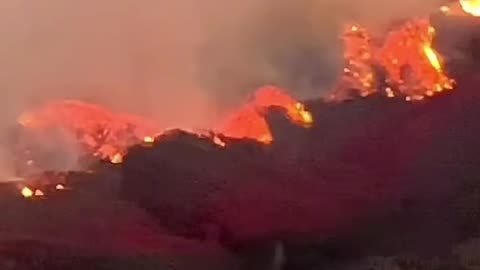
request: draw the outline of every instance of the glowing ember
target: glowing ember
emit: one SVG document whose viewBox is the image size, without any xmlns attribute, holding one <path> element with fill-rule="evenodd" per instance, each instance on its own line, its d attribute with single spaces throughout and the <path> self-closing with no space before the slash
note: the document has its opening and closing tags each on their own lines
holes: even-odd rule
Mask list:
<svg viewBox="0 0 480 270">
<path fill-rule="evenodd" d="M 29 198 L 33 196 L 34 194 L 34 193 L 31 189 L 27 187 L 23 187 L 21 190 L 21 195 L 26 198 Z"/>
<path fill-rule="evenodd" d="M 432 42 L 436 31 L 430 24 L 429 19 L 415 19 L 407 22 L 398 28 L 391 31 L 382 38 L 383 42 L 378 45 L 374 43 L 367 30 L 358 25 L 347 25 L 343 37 L 345 45 L 345 65 L 343 78 L 333 95 L 333 99 L 341 99 L 348 97 L 349 93 L 345 93 L 346 90 L 356 90 L 360 96 L 365 97 L 380 91 L 384 92 L 388 98 L 392 98 L 399 95 L 408 96 L 412 99 L 419 100 L 412 96 L 432 96 L 432 93 L 441 92 L 446 89 L 452 89 L 454 81 L 444 73 L 442 58 L 432 47 Z"/>
<path fill-rule="evenodd" d="M 436 52 L 433 50 L 429 44 L 425 44 L 423 49 L 425 54 L 427 57 L 432 66 L 439 72 L 442 72 L 442 66 Z"/>
<path fill-rule="evenodd" d="M 219 129 L 220 133 L 233 138 L 248 138 L 253 139 L 266 144 L 272 143 L 273 139 L 270 130 L 264 116 L 264 112 L 270 107 L 280 107 L 285 109 L 287 115 L 292 122 L 307 127 L 311 126 L 314 120 L 310 112 L 307 111 L 302 103 L 300 103 L 279 89 L 272 86 L 269 86 L 258 89 L 252 101 L 245 105 L 228 119 Z"/>
<path fill-rule="evenodd" d="M 298 117 L 297 121 L 302 124 L 308 126 L 312 125 L 313 123 L 313 117 L 311 113 L 305 109 L 304 105 L 301 103 L 297 102 L 295 105 L 295 110 L 292 112 L 288 114 L 291 115 L 298 115 Z"/>
<path fill-rule="evenodd" d="M 464 12 L 474 16 L 480 16 L 480 0 L 459 0 L 461 6 Z"/>
<path fill-rule="evenodd" d="M 392 98 L 396 97 L 395 96 L 395 95 L 391 88 L 389 87 L 388 86 L 385 90 L 387 97 Z"/>
<path fill-rule="evenodd" d="M 222 139 L 215 135 L 213 138 L 213 142 L 217 145 L 221 147 L 225 147 L 226 145 L 226 144 Z"/>
<path fill-rule="evenodd" d="M 42 197 L 45 196 L 44 192 L 42 190 L 38 189 L 36 189 L 34 193 L 34 195 L 38 197 Z"/>
<path fill-rule="evenodd" d="M 114 164 L 119 164 L 123 162 L 123 158 L 122 154 L 118 153 L 116 154 L 112 157 L 110 159 L 111 163 Z"/>
<path fill-rule="evenodd" d="M 61 184 L 57 184 L 55 187 L 56 190 L 65 190 L 65 186 Z"/>
<path fill-rule="evenodd" d="M 447 6 L 441 6 L 440 9 L 441 12 L 445 13 L 449 13 L 450 12 L 450 8 Z"/>
<path fill-rule="evenodd" d="M 154 143 L 155 140 L 154 137 L 150 136 L 145 136 L 143 140 L 144 143 Z"/>
<path fill-rule="evenodd" d="M 373 48 L 371 43 L 371 39 L 366 29 L 354 24 L 355 25 L 346 25 L 343 36 L 343 40 L 345 48 L 344 53 L 345 65 L 342 83 L 346 83 L 351 87 L 359 90 L 360 96 L 365 97 L 375 92 L 373 86 L 374 86 L 373 65 Z"/>
</svg>

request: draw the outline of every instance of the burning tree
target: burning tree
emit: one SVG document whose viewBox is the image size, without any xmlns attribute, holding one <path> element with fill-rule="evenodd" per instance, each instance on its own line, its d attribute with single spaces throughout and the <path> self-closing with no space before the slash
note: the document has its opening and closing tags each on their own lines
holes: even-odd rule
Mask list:
<svg viewBox="0 0 480 270">
<path fill-rule="evenodd" d="M 379 41 L 373 39 L 368 30 L 357 24 L 347 25 L 343 35 L 345 50 L 344 54 L 345 64 L 343 79 L 331 97 L 336 100 L 342 99 L 349 95 L 345 91 L 353 88 L 360 96 L 364 97 L 375 93 L 382 92 L 389 97 L 400 95 L 405 96 L 407 100 L 420 100 L 427 96 L 432 96 L 447 89 L 452 89 L 454 81 L 447 75 L 443 66 L 443 59 L 432 46 L 435 30 L 428 19 L 415 19 L 408 21 L 398 28 L 391 31 Z"/>
</svg>

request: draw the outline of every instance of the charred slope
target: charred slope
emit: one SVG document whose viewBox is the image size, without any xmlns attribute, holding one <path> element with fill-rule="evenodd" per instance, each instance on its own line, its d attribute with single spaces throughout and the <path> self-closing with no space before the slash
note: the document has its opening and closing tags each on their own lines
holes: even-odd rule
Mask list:
<svg viewBox="0 0 480 270">
<path fill-rule="evenodd" d="M 244 141 L 231 142 L 225 150 L 193 135 L 179 133 L 171 135 L 150 148 L 138 147 L 133 149 L 126 158 L 123 169 L 123 189 L 125 196 L 155 213 L 159 221 L 174 231 L 182 234 L 201 235 L 213 224 L 226 232 L 230 240 L 239 243 L 256 239 L 295 238 L 299 235 L 323 239 L 332 235 L 343 240 L 354 250 L 374 250 L 381 247 L 383 251 L 419 247 L 434 252 L 434 247 L 450 248 L 451 243 L 477 231 L 476 206 L 479 200 L 476 191 L 480 186 L 476 181 L 480 160 L 477 154 L 480 149 L 477 139 L 480 135 L 480 125 L 475 121 L 479 111 L 480 100 L 474 86 L 479 82 L 465 77 L 457 90 L 420 103 L 413 104 L 379 97 L 373 97 L 335 105 L 312 101 L 309 105 L 317 122 L 311 129 L 301 129 L 291 124 L 276 110 L 268 118 L 276 141 L 271 147 Z"/>
<path fill-rule="evenodd" d="M 221 193 L 232 183 L 241 183 L 247 179 L 271 174 L 264 169 L 272 167 L 264 165 L 269 159 L 263 145 L 253 141 L 230 141 L 228 147 L 223 148 L 215 144 L 209 139 L 201 138 L 196 135 L 178 130 L 159 138 L 153 146 L 137 146 L 130 150 L 124 161 L 123 170 L 124 183 L 122 192 L 125 197 L 135 201 L 159 217 L 159 221 L 164 225 L 181 234 L 192 236 L 202 236 L 210 225 L 215 224 L 214 217 L 220 209 L 214 202 L 216 194 Z"/>
</svg>

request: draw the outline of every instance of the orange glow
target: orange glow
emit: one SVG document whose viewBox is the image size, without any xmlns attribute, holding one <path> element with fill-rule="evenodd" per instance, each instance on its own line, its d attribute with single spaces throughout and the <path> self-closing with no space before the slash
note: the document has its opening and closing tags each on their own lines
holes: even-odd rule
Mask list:
<svg viewBox="0 0 480 270">
<path fill-rule="evenodd" d="M 42 197 L 45 196 L 44 192 L 42 190 L 38 189 L 36 189 L 34 193 L 34 195 L 38 197 Z"/>
<path fill-rule="evenodd" d="M 305 109 L 304 105 L 301 103 L 297 102 L 295 105 L 295 109 L 291 112 L 288 114 L 291 115 L 297 116 L 297 121 L 301 124 L 309 126 L 312 124 L 313 124 L 313 117 L 311 113 Z"/>
<path fill-rule="evenodd" d="M 280 107 L 284 109 L 288 117 L 292 122 L 305 127 L 310 127 L 313 123 L 313 117 L 310 112 L 306 110 L 303 104 L 297 101 L 288 95 L 283 90 L 271 86 L 267 86 L 257 90 L 252 101 L 246 104 L 223 123 L 218 130 L 226 136 L 236 138 L 245 138 L 254 139 L 265 144 L 272 143 L 273 138 L 264 116 L 266 109 L 273 107 Z"/>
<path fill-rule="evenodd" d="M 161 130 L 152 122 L 137 116 L 117 113 L 114 113 L 98 105 L 83 102 L 74 100 L 65 100 L 48 103 L 44 106 L 20 115 L 17 120 L 22 126 L 40 134 L 49 129 L 57 129 L 65 131 L 73 138 L 76 138 L 79 144 L 88 152 L 103 159 L 119 159 L 114 156 L 120 153 L 124 153 L 129 146 L 143 141 L 153 134 L 158 134 Z"/>
<path fill-rule="evenodd" d="M 390 87 L 387 87 L 385 90 L 386 94 L 388 98 L 394 98 L 395 96 L 395 94 L 394 93 Z"/>
<path fill-rule="evenodd" d="M 215 135 L 213 138 L 213 142 L 217 145 L 221 147 L 226 147 L 226 143 L 221 139 L 217 136 Z"/>
<path fill-rule="evenodd" d="M 441 12 L 445 13 L 449 13 L 450 12 L 450 8 L 447 6 L 441 6 L 440 9 Z"/>
<path fill-rule="evenodd" d="M 480 16 L 480 0 L 459 0 L 461 6 L 464 12 L 465 12 L 473 16 Z"/>
<path fill-rule="evenodd" d="M 432 42 L 435 35 L 435 30 L 430 24 L 429 19 L 413 19 L 397 28 L 390 31 L 381 38 L 381 42 L 373 42 L 370 33 L 364 28 L 355 24 L 355 32 L 352 25 L 346 25 L 343 37 L 345 48 L 344 57 L 346 65 L 344 69 L 344 76 L 332 96 L 335 99 L 343 99 L 349 95 L 344 90 L 355 89 L 362 98 L 380 91 L 385 91 L 386 96 L 392 98 L 398 96 L 431 96 L 431 93 L 439 93 L 446 89 L 452 89 L 455 82 L 444 73 L 442 58 L 432 47 Z M 378 73 L 373 67 L 380 67 L 386 79 L 382 82 L 376 77 Z M 389 85 L 388 89 L 379 89 L 379 85 Z"/>
<path fill-rule="evenodd" d="M 424 52 L 432 66 L 439 72 L 442 72 L 442 66 L 436 52 L 433 50 L 429 44 L 425 44 L 423 48 Z"/>
<path fill-rule="evenodd" d="M 111 158 L 110 160 L 112 164 L 119 164 L 123 162 L 123 158 L 122 154 L 118 153 L 116 154 L 112 157 Z"/>
<path fill-rule="evenodd" d="M 150 136 L 146 136 L 143 138 L 143 142 L 146 143 L 154 143 L 155 140 L 154 137 Z"/>
<path fill-rule="evenodd" d="M 57 184 L 55 187 L 56 190 L 65 190 L 65 186 L 61 184 Z"/>
<path fill-rule="evenodd" d="M 363 97 L 369 96 L 375 92 L 374 86 L 373 63 L 374 62 L 373 55 L 374 49 L 371 43 L 371 38 L 366 29 L 356 24 L 351 25 L 347 24 L 344 29 L 343 39 L 344 45 L 344 52 L 343 56 L 345 60 L 346 65 L 343 71 L 344 71 L 343 78 L 340 84 L 347 84 L 351 87 L 359 90 L 359 95 Z M 342 91 L 344 87 L 342 85 L 340 89 Z"/>
<path fill-rule="evenodd" d="M 21 190 L 21 195 L 26 198 L 29 198 L 33 196 L 34 194 L 34 193 L 31 189 L 27 187 L 23 187 Z"/>
</svg>

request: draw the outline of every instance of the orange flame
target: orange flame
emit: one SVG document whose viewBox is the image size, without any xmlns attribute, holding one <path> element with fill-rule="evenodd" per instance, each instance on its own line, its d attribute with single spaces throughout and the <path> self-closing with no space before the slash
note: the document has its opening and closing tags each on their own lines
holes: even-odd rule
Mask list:
<svg viewBox="0 0 480 270">
<path fill-rule="evenodd" d="M 27 187 L 23 187 L 21 190 L 21 195 L 26 198 L 29 198 L 33 196 L 34 194 L 34 193 L 31 189 Z"/>
<path fill-rule="evenodd" d="M 34 193 L 34 195 L 38 197 L 42 197 L 45 196 L 44 192 L 42 190 L 38 189 L 36 189 Z"/>
<path fill-rule="evenodd" d="M 445 6 L 441 6 L 440 9 L 440 11 L 446 14 L 448 14 L 450 11 L 451 10 L 449 6 L 443 5 Z"/>
<path fill-rule="evenodd" d="M 459 0 L 459 2 L 461 6 L 463 11 L 473 16 L 477 16 L 476 17 L 480 16 L 480 0 Z"/>
<path fill-rule="evenodd" d="M 228 119 L 220 128 L 220 132 L 226 136 L 236 138 L 247 138 L 256 140 L 265 144 L 271 143 L 274 139 L 271 133 L 263 114 L 265 110 L 271 107 L 276 106 L 284 108 L 291 121 L 307 128 L 313 124 L 313 118 L 310 112 L 305 109 L 304 105 L 291 97 L 281 90 L 272 86 L 267 86 L 257 90 L 252 101 L 245 105 Z"/>
<path fill-rule="evenodd" d="M 18 119 L 18 123 L 30 130 L 40 133 L 51 128 L 56 128 L 66 131 L 73 138 L 77 138 L 78 142 L 89 152 L 94 155 L 106 159 L 118 161 L 120 153 L 124 153 L 129 146 L 142 141 L 153 139 L 152 134 L 158 134 L 161 130 L 152 122 L 137 116 L 131 115 L 114 113 L 98 105 L 85 103 L 80 101 L 72 100 L 67 100 L 48 103 L 44 106 L 32 111 L 22 114 Z"/>
<path fill-rule="evenodd" d="M 111 163 L 114 164 L 119 164 L 123 162 L 123 158 L 122 154 L 118 153 L 116 154 L 112 157 L 110 159 Z"/>
<path fill-rule="evenodd" d="M 360 96 L 364 97 L 380 91 L 385 91 L 386 96 L 392 98 L 400 94 L 411 97 L 407 99 L 420 100 L 424 98 L 411 98 L 415 96 L 432 96 L 432 93 L 441 92 L 446 89 L 452 89 L 454 81 L 445 74 L 441 57 L 432 47 L 432 42 L 435 35 L 435 30 L 430 24 L 429 19 L 415 19 L 407 22 L 398 28 L 391 31 L 384 37 L 382 45 L 376 45 L 367 30 L 358 25 L 347 25 L 343 37 L 345 45 L 345 51 L 344 56 L 346 64 L 344 71 L 344 78 L 332 97 L 340 100 L 349 94 L 342 92 L 348 89 L 356 89 Z M 385 80 L 381 82 L 375 67 L 381 67 L 385 73 Z M 378 89 L 382 85 L 389 85 L 383 89 Z"/>
<path fill-rule="evenodd" d="M 425 44 L 423 48 L 425 54 L 431 64 L 437 71 L 438 72 L 442 72 L 442 66 L 438 57 L 437 54 L 434 49 L 432 49 L 430 44 Z"/>
<path fill-rule="evenodd" d="M 154 143 L 155 140 L 154 137 L 150 136 L 146 136 L 143 138 L 143 142 L 146 143 L 150 143 L 148 144 Z"/>
<path fill-rule="evenodd" d="M 217 145 L 221 147 L 226 147 L 226 143 L 220 138 L 216 135 L 213 138 L 213 142 Z"/>
</svg>

